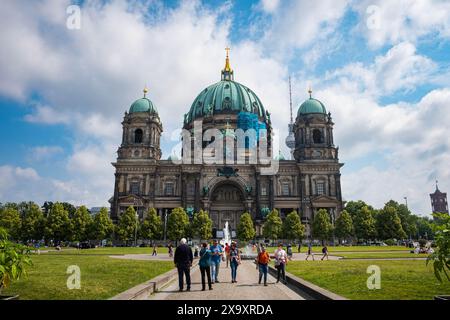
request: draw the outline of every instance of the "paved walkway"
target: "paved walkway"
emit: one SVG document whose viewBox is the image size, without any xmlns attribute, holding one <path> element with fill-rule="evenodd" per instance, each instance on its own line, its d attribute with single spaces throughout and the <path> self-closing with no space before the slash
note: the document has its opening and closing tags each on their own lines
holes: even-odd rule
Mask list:
<svg viewBox="0 0 450 320">
<path fill-rule="evenodd" d="M 311 299 L 305 294 L 301 295 L 292 290 L 285 285 L 280 283 L 275 283 L 276 279 L 268 274 L 268 286 L 258 285 L 258 271 L 255 264 L 246 259 L 238 268 L 237 275 L 237 283 L 231 283 L 231 269 L 226 267 L 226 263 L 221 263 L 219 275 L 220 283 L 213 284 L 213 290 L 201 291 L 201 277 L 199 267 L 194 268 L 191 272 L 191 277 L 192 283 L 190 292 L 178 292 L 178 278 L 173 281 L 156 293 L 150 296 L 149 299 L 154 300 L 244 300 L 250 300 L 254 299 L 263 300 L 300 300 Z"/>
</svg>

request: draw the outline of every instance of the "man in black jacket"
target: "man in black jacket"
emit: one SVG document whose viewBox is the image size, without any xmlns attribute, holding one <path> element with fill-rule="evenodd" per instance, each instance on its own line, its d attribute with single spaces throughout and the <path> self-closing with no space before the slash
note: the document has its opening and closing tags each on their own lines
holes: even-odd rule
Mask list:
<svg viewBox="0 0 450 320">
<path fill-rule="evenodd" d="M 186 277 L 187 291 L 190 291 L 191 284 L 190 273 L 190 268 L 192 265 L 193 260 L 193 256 L 192 249 L 185 243 L 187 242 L 185 238 L 180 239 L 180 245 L 176 248 L 174 258 L 174 262 L 178 270 L 179 284 L 179 291 L 183 291 L 183 284 L 184 286 L 183 277 L 183 273 Z"/>
</svg>

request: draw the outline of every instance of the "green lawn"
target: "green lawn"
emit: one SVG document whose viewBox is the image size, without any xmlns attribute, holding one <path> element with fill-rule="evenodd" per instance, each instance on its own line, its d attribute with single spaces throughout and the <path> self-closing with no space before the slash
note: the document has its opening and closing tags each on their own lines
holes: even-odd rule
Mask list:
<svg viewBox="0 0 450 320">
<path fill-rule="evenodd" d="M 396 251 L 409 251 L 410 249 L 403 246 L 328 246 L 329 253 L 344 252 L 375 252 Z M 314 253 L 321 253 L 322 247 L 316 246 L 312 247 Z M 268 252 L 274 252 L 278 247 L 268 247 Z M 301 248 L 301 252 L 305 253 L 308 247 L 303 245 Z M 293 246 L 293 252 L 297 254 L 297 246 Z"/>
<path fill-rule="evenodd" d="M 12 284 L 8 289 L 3 291 L 3 295 L 19 294 L 21 299 L 65 300 L 70 299 L 106 299 L 168 271 L 174 267 L 171 261 L 140 261 L 116 259 L 105 256 L 48 254 L 32 255 L 33 266 L 29 268 L 28 278 L 23 278 L 19 281 Z M 68 290 L 66 284 L 69 275 L 65 272 L 70 265 L 76 265 L 80 267 L 81 273 L 81 289 Z"/>
<path fill-rule="evenodd" d="M 446 281 L 445 283 L 441 284 L 435 279 L 431 264 L 427 267 L 424 261 L 411 260 L 407 261 L 382 261 L 378 260 L 358 261 L 342 260 L 338 261 L 294 261 L 289 263 L 287 267 L 287 271 L 293 274 L 324 288 L 350 299 L 367 300 L 425 300 L 432 299 L 436 295 L 450 294 L 450 282 Z M 368 290 L 366 282 L 370 274 L 366 273 L 368 265 L 376 265 L 380 267 L 381 273 L 381 289 L 377 290 Z"/>
<path fill-rule="evenodd" d="M 56 251 L 52 249 L 47 253 L 54 255 L 113 255 L 136 254 L 152 254 L 154 248 L 148 247 L 104 247 L 102 248 L 86 249 L 78 250 L 74 248 L 63 248 L 62 251 Z M 168 253 L 168 248 L 162 247 L 157 250 L 158 254 L 163 253 Z"/>
<path fill-rule="evenodd" d="M 339 256 L 345 259 L 368 259 L 391 258 L 426 258 L 429 256 L 425 254 L 415 254 L 407 252 L 400 251 L 396 252 L 349 252 L 348 253 L 342 252 L 336 252 L 330 253 L 330 255 Z"/>
</svg>

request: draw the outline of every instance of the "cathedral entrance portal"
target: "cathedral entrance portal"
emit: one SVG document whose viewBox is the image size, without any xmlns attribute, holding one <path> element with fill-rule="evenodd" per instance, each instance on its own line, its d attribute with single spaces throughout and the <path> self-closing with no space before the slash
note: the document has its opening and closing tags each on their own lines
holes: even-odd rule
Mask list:
<svg viewBox="0 0 450 320">
<path fill-rule="evenodd" d="M 213 222 L 213 228 L 220 230 L 224 228 L 226 221 L 228 221 L 229 225 L 232 230 L 236 230 L 241 216 L 245 211 L 244 198 L 242 191 L 236 186 L 230 183 L 225 183 L 215 188 L 211 196 L 210 215 Z"/>
</svg>

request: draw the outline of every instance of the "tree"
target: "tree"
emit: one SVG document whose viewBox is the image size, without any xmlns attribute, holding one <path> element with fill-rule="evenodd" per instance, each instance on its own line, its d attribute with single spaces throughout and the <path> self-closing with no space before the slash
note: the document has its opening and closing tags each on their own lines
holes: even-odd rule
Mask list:
<svg viewBox="0 0 450 320">
<path fill-rule="evenodd" d="M 397 214 L 401 221 L 402 228 L 408 237 L 409 236 L 415 235 L 417 232 L 417 226 L 416 226 L 414 217 L 415 217 L 407 207 L 405 204 L 400 204 L 393 200 L 391 200 L 385 204 L 385 207 L 389 206 L 395 208 Z"/>
<path fill-rule="evenodd" d="M 114 225 L 112 221 L 109 216 L 107 208 L 103 207 L 94 217 L 91 229 L 91 236 L 93 239 L 100 240 L 106 239 L 110 238 L 112 233 L 114 230 Z"/>
<path fill-rule="evenodd" d="M 200 212 L 195 214 L 193 220 L 192 225 L 192 229 L 194 236 L 196 236 L 200 238 L 200 240 L 204 239 L 207 240 L 211 238 L 212 238 L 212 221 L 207 211 L 200 210 Z"/>
<path fill-rule="evenodd" d="M 174 241 L 180 240 L 181 238 L 186 236 L 187 230 L 189 226 L 189 218 L 183 207 L 173 209 L 168 217 L 167 222 L 167 234 L 168 238 Z"/>
<path fill-rule="evenodd" d="M 313 221 L 312 226 L 312 233 L 313 237 L 318 239 L 322 241 L 322 245 L 323 244 L 325 240 L 329 240 L 332 235 L 333 227 L 331 222 L 330 217 L 326 209 L 320 209 L 316 214 Z"/>
<path fill-rule="evenodd" d="M 358 212 L 355 216 L 352 216 L 355 236 L 360 240 L 362 239 L 367 240 L 371 240 L 375 239 L 376 235 L 376 229 L 374 216 L 374 212 L 367 206 L 363 206 Z"/>
<path fill-rule="evenodd" d="M 17 240 L 20 236 L 21 221 L 19 213 L 17 209 L 13 207 L 9 206 L 7 206 L 0 210 L 0 227 L 4 228 L 12 238 Z"/>
<path fill-rule="evenodd" d="M 402 239 L 406 238 L 406 234 L 403 229 L 400 218 L 398 217 L 396 208 L 391 206 L 386 205 L 380 212 L 377 217 L 376 221 L 377 233 L 379 238 L 383 240 L 392 239 Z"/>
<path fill-rule="evenodd" d="M 89 239 L 89 234 L 91 226 L 93 221 L 91 216 L 89 212 L 85 206 L 80 206 L 74 213 L 71 220 L 72 236 L 73 241 L 85 241 Z"/>
<path fill-rule="evenodd" d="M 293 240 L 300 240 L 304 237 L 305 227 L 301 222 L 301 220 L 299 214 L 295 210 L 293 211 L 287 215 L 284 221 L 282 229 L 284 238 L 286 239 Z"/>
<path fill-rule="evenodd" d="M 68 212 L 64 208 L 62 204 L 57 202 L 58 203 L 54 203 L 49 212 L 48 216 L 46 220 L 45 231 L 46 238 L 55 240 L 57 242 L 64 240 L 70 239 L 70 222 Z"/>
<path fill-rule="evenodd" d="M 23 241 L 32 240 L 41 240 L 44 236 L 45 220 L 44 215 L 40 207 L 36 204 L 32 203 L 24 210 L 22 218 L 21 233 L 21 237 Z"/>
<path fill-rule="evenodd" d="M 430 219 L 426 217 L 417 217 L 416 221 L 417 233 L 417 239 L 423 238 L 424 239 L 433 239 L 434 237 L 434 231 L 432 227 L 434 222 Z"/>
<path fill-rule="evenodd" d="M 160 216 L 159 216 L 154 208 L 150 208 L 152 209 L 149 209 L 147 214 L 141 226 L 140 231 L 141 236 L 145 239 L 148 239 L 153 240 L 161 238 L 163 225 L 162 226 L 162 221 Z"/>
<path fill-rule="evenodd" d="M 441 274 L 444 274 L 448 281 L 450 281 L 450 215 L 443 213 L 436 213 L 432 216 L 438 221 L 433 226 L 435 234 L 435 242 L 437 247 L 434 253 L 429 256 L 427 260 L 427 264 L 431 261 L 433 261 L 434 272 L 437 279 L 442 283 L 442 278 Z"/>
<path fill-rule="evenodd" d="M 119 222 L 117 228 L 117 233 L 120 240 L 125 241 L 133 241 L 136 232 L 139 224 L 136 214 L 135 210 L 134 210 L 133 206 L 129 206 L 124 213 L 120 215 Z"/>
<path fill-rule="evenodd" d="M 337 218 L 335 226 L 335 234 L 337 238 L 338 238 L 340 242 L 344 239 L 346 239 L 350 238 L 353 234 L 353 222 L 351 217 L 349 213 L 345 210 L 343 210 L 338 218 Z"/>
<path fill-rule="evenodd" d="M 251 215 L 247 212 L 241 215 L 240 220 L 237 227 L 237 235 L 238 239 L 244 242 L 247 242 L 255 237 L 256 233 Z"/>
<path fill-rule="evenodd" d="M 270 239 L 275 240 L 282 236 L 282 228 L 283 226 L 281 218 L 278 211 L 274 209 L 267 215 L 266 220 L 263 226 L 263 235 L 266 239 Z"/>
<path fill-rule="evenodd" d="M 364 207 L 367 207 L 372 213 L 374 210 L 374 208 L 363 201 L 361 200 L 357 200 L 359 201 L 350 201 L 346 203 L 345 209 L 350 215 L 354 223 L 355 219 L 355 217 L 359 214 Z"/>
</svg>

